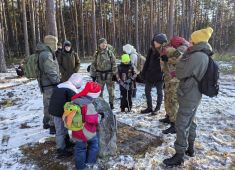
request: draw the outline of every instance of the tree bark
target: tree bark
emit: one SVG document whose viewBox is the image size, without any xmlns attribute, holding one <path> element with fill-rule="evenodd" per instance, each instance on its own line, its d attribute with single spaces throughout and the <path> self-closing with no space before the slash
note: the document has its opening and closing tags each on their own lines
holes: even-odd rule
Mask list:
<svg viewBox="0 0 235 170">
<path fill-rule="evenodd" d="M 35 10 L 34 5 L 35 1 L 30 0 L 30 10 L 31 16 L 30 14 L 31 18 L 31 23 L 30 21 L 31 25 L 31 30 L 33 45 L 33 52 L 35 52 L 36 48 L 36 38 L 35 23 L 35 16 L 34 12 Z"/>
<path fill-rule="evenodd" d="M 63 13 L 62 9 L 62 5 L 61 0 L 59 0 L 60 12 L 61 25 L 62 39 L 64 42 L 66 39 L 66 35 L 64 21 Z"/>
<path fill-rule="evenodd" d="M 7 71 L 6 62 L 5 61 L 4 48 L 3 39 L 3 35 L 1 27 L 1 22 L 0 25 L 0 73 L 6 73 Z"/>
<path fill-rule="evenodd" d="M 135 8 L 135 35 L 136 41 L 135 39 L 136 45 L 136 50 L 139 51 L 139 24 L 138 20 L 139 20 L 138 16 L 139 12 L 139 7 L 138 0 L 136 0 L 135 5 L 136 5 Z"/>
<path fill-rule="evenodd" d="M 81 18 L 81 35 L 82 39 L 81 37 L 82 43 L 81 42 L 82 45 L 82 55 L 85 59 L 85 38 L 84 23 L 84 19 L 83 4 L 83 0 L 80 0 L 80 4 Z"/>
<path fill-rule="evenodd" d="M 48 35 L 52 35 L 57 37 L 58 34 L 57 33 L 56 21 L 55 14 L 55 5 L 53 0 L 46 0 L 46 34 Z"/>
<path fill-rule="evenodd" d="M 25 0 L 22 0 L 22 5 L 23 15 L 23 19 L 24 33 L 25 48 L 25 52 L 26 58 L 28 58 L 30 53 L 29 50 L 28 35 L 27 21 L 26 12 L 25 4 Z"/>
<path fill-rule="evenodd" d="M 96 8 L 95 10 L 96 7 L 95 0 L 92 0 L 92 35 L 93 47 L 93 51 L 91 52 L 95 53 L 97 46 L 97 42 L 96 37 L 97 39 L 96 34 Z"/>
<path fill-rule="evenodd" d="M 173 37 L 174 31 L 174 16 L 175 4 L 175 0 L 170 0 L 170 4 L 169 15 L 168 30 L 168 39 L 171 39 Z"/>
</svg>

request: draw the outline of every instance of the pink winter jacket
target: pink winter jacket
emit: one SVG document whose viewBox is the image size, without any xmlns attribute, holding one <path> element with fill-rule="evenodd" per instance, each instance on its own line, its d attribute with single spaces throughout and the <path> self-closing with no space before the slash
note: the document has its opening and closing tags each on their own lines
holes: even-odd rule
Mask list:
<svg viewBox="0 0 235 170">
<path fill-rule="evenodd" d="M 97 111 L 95 109 L 94 105 L 92 104 L 93 100 L 92 98 L 87 96 L 84 96 L 71 101 L 75 104 L 77 104 L 81 106 L 81 112 L 83 116 L 84 128 L 78 131 L 72 131 L 72 137 L 76 140 L 80 140 L 85 142 L 91 139 L 95 136 L 96 136 L 96 132 L 98 124 L 99 118 Z"/>
</svg>

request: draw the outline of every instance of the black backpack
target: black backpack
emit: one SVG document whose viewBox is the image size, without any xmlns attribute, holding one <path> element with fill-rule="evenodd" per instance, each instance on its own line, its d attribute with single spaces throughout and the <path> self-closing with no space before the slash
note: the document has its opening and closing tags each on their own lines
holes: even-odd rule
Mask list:
<svg viewBox="0 0 235 170">
<path fill-rule="evenodd" d="M 218 84 L 219 76 L 219 67 L 217 63 L 213 60 L 211 56 L 214 54 L 213 52 L 209 53 L 204 51 L 200 51 L 207 55 L 209 59 L 208 67 L 206 71 L 206 72 L 200 82 L 195 76 L 193 76 L 194 78 L 198 83 L 199 91 L 203 94 L 210 97 L 214 97 L 218 95 L 219 91 L 219 82 Z"/>
</svg>

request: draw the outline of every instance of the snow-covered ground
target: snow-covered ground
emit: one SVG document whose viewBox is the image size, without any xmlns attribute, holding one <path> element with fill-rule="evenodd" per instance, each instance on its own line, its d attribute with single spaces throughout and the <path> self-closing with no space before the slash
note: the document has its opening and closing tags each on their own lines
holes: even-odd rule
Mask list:
<svg viewBox="0 0 235 170">
<path fill-rule="evenodd" d="M 28 143 L 42 141 L 49 136 L 48 131 L 42 128 L 43 107 L 42 102 L 42 98 L 36 81 L 25 82 L 28 80 L 24 78 L 19 79 L 13 78 L 6 81 L 1 81 L 0 90 L 0 152 L 0 169 L 38 169 L 33 164 L 32 166 L 21 164 L 19 161 L 23 156 L 19 149 L 20 146 Z M 186 157 L 185 165 L 182 169 L 228 169 L 235 165 L 235 76 L 227 75 L 221 76 L 221 90 L 219 96 L 215 98 L 204 97 L 197 113 L 197 120 L 198 126 L 197 131 L 196 152 L 196 156 L 193 158 Z M 162 160 L 174 154 L 173 146 L 175 139 L 175 135 L 164 135 L 160 132 L 168 126 L 158 122 L 159 119 L 164 117 L 164 106 L 161 111 L 157 116 L 151 117 L 148 115 L 143 115 L 139 114 L 141 109 L 145 107 L 144 85 L 139 84 L 137 98 L 133 100 L 134 105 L 133 109 L 133 113 L 124 114 L 119 112 L 119 103 L 118 99 L 115 100 L 115 112 L 119 121 L 130 125 L 136 128 L 161 137 L 163 141 L 162 145 L 156 148 L 152 148 L 146 153 L 144 157 L 136 157 L 120 155 L 109 162 L 111 169 L 117 169 L 120 165 L 126 169 L 166 169 L 162 163 Z M 13 72 L 5 74 L 0 74 L 0 80 L 5 80 L 5 77 L 12 77 L 16 76 Z M 82 64 L 82 73 L 88 81 L 88 76 L 85 72 L 87 64 Z M 119 97 L 118 85 L 115 92 L 117 98 Z M 153 94 L 154 102 L 156 102 L 156 93 L 154 90 Z M 3 102 L 10 100 L 14 102 Z M 107 92 L 104 97 L 107 99 Z M 2 103 L 10 103 L 5 105 Z"/>
</svg>

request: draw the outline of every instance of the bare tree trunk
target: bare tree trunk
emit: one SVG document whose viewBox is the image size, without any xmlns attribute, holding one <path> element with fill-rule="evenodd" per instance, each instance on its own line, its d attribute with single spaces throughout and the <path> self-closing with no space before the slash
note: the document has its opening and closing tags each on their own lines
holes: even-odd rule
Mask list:
<svg viewBox="0 0 235 170">
<path fill-rule="evenodd" d="M 66 35 L 64 23 L 64 19 L 63 15 L 62 6 L 61 0 L 59 0 L 60 15 L 61 23 L 60 21 L 61 25 L 62 39 L 63 41 L 66 40 Z"/>
<path fill-rule="evenodd" d="M 115 48 L 116 46 L 116 42 L 115 44 L 116 40 L 116 33 L 115 18 L 115 0 L 112 0 L 112 30 L 113 28 L 112 33 L 112 44 Z"/>
<path fill-rule="evenodd" d="M 35 9 L 36 13 L 36 23 L 35 27 L 36 33 L 36 42 L 40 42 L 41 38 L 40 40 L 40 20 L 39 16 L 40 18 L 39 14 L 39 10 L 40 4 L 39 3 L 41 2 L 37 1 L 34 3 L 36 3 L 35 7 L 36 5 Z"/>
<path fill-rule="evenodd" d="M 81 16 L 81 30 L 82 44 L 82 55 L 85 59 L 85 36 L 84 25 L 84 21 L 83 6 L 83 0 L 80 0 L 80 4 Z"/>
<path fill-rule="evenodd" d="M 174 29 L 174 14 L 175 0 L 170 0 L 169 18 L 168 27 L 168 37 L 170 40 L 173 36 L 174 32 L 173 33 Z"/>
<path fill-rule="evenodd" d="M 5 6 L 6 20 L 8 31 L 7 29 L 8 35 L 9 44 L 11 48 L 11 49 L 15 50 L 15 43 L 13 31 L 12 25 L 11 21 L 12 21 L 10 16 L 11 16 L 10 14 L 8 0 L 4 0 L 5 4 Z"/>
<path fill-rule="evenodd" d="M 96 34 L 96 13 L 95 15 L 96 9 L 95 10 L 96 7 L 95 0 L 92 0 L 92 33 L 93 47 L 93 51 L 91 52 L 95 53 L 97 45 Z"/>
<path fill-rule="evenodd" d="M 30 0 L 30 12 L 31 16 L 30 14 L 31 18 L 31 23 L 30 21 L 31 25 L 31 30 L 33 45 L 33 52 L 35 52 L 36 48 L 36 38 L 35 23 L 35 14 L 34 13 L 35 9 L 34 5 L 35 1 Z"/>
<path fill-rule="evenodd" d="M 26 12 L 25 4 L 25 0 L 22 0 L 22 5 L 23 15 L 23 19 L 24 33 L 25 48 L 25 52 L 26 58 L 29 57 L 30 52 L 29 51 L 28 35 L 27 21 Z"/>
<path fill-rule="evenodd" d="M 58 34 L 57 33 L 56 21 L 55 14 L 55 5 L 53 0 L 46 0 L 46 34 L 48 35 L 52 35 L 57 37 Z"/>
<path fill-rule="evenodd" d="M 150 28 L 150 36 L 149 34 L 150 38 L 149 40 L 151 40 L 153 36 L 154 32 L 153 31 L 153 25 L 152 27 L 153 21 L 153 0 L 150 0 L 150 24 L 149 22 Z"/>
<path fill-rule="evenodd" d="M 77 6 L 78 4 L 76 0 L 75 0 L 74 4 L 75 12 L 75 21 L 76 35 L 76 49 L 78 53 L 79 51 L 79 36 L 78 21 Z"/>
<path fill-rule="evenodd" d="M 135 9 L 135 32 L 136 44 L 136 48 L 138 52 L 139 50 L 139 22 L 138 24 L 139 17 L 138 19 L 139 7 L 138 0 L 136 0 L 136 3 L 135 6 L 136 4 Z"/>
<path fill-rule="evenodd" d="M 6 73 L 7 71 L 7 69 L 5 59 L 4 50 L 3 39 L 3 35 L 1 27 L 1 22 L 0 24 L 0 72 L 2 73 Z"/>
</svg>

